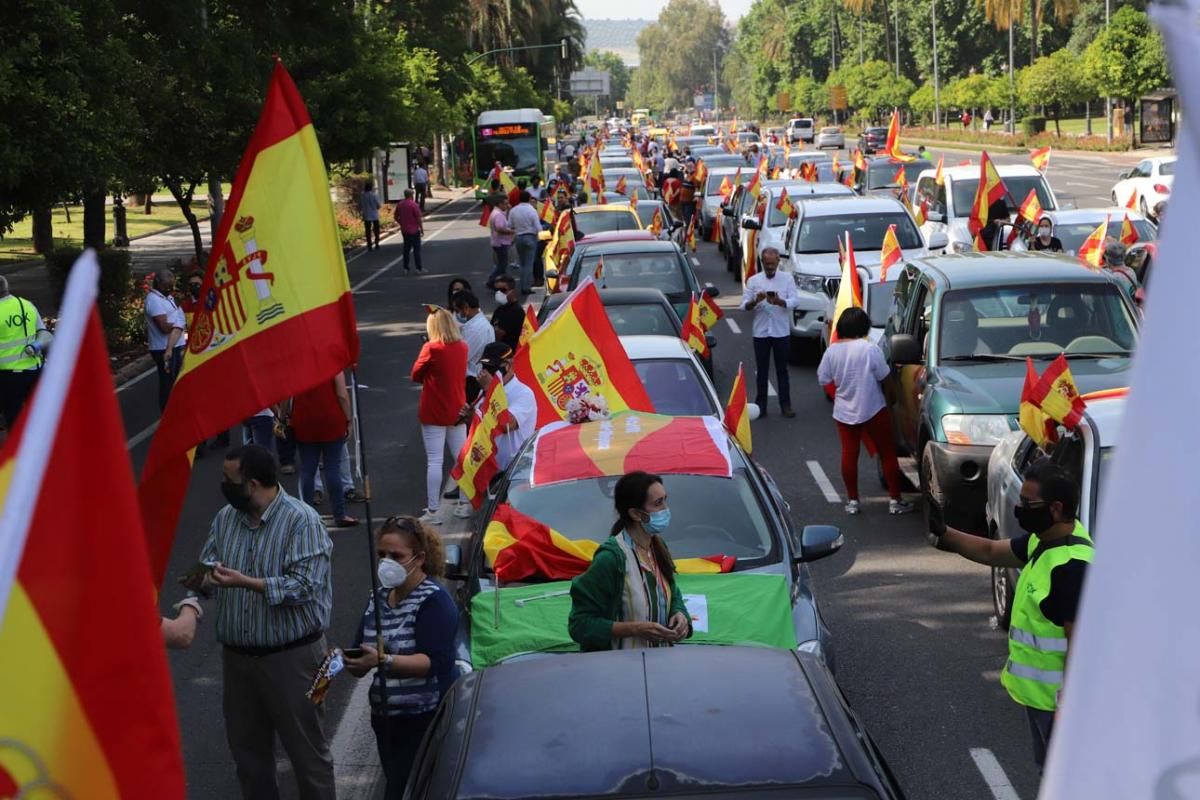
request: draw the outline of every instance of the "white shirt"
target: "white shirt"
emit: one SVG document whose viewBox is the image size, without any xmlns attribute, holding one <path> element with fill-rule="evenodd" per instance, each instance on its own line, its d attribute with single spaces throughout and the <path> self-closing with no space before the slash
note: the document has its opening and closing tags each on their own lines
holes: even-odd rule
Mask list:
<svg viewBox="0 0 1200 800">
<path fill-rule="evenodd" d="M 784 301 L 785 306 L 778 306 L 770 303 L 765 300 L 754 307 L 752 334 L 754 338 L 774 338 L 790 336 L 792 327 L 791 320 L 791 312 L 797 305 L 798 297 L 793 276 L 781 270 L 777 270 L 773 278 L 768 279 L 765 271 L 757 272 L 746 282 L 743 294 L 742 308 L 748 310 L 759 292 L 776 292 L 777 296 Z"/>
<path fill-rule="evenodd" d="M 482 356 L 485 346 L 495 341 L 495 334 L 494 329 L 485 316 L 481 313 L 476 313 L 471 319 L 460 325 L 463 338 L 468 347 L 468 358 L 466 370 L 466 376 L 478 377 L 479 373 L 482 368 L 479 361 Z"/>
<path fill-rule="evenodd" d="M 530 234 L 537 235 L 542 231 L 540 216 L 531 203 L 520 203 L 511 209 L 508 215 L 509 224 L 514 230 L 514 235 Z"/>
<path fill-rule="evenodd" d="M 497 440 L 497 460 L 501 470 L 507 468 L 523 444 L 533 435 L 537 421 L 537 403 L 533 391 L 514 376 L 504 384 L 509 410 L 518 424 L 518 429 L 500 435 Z"/>
<path fill-rule="evenodd" d="M 165 316 L 169 325 L 180 329 L 184 332 L 176 343 L 176 348 L 182 347 L 187 343 L 186 323 L 183 311 L 176 303 L 173 297 L 167 297 L 152 288 L 147 294 L 145 300 L 145 313 L 147 324 L 147 330 L 148 350 L 153 351 L 162 351 L 166 349 L 169 333 L 163 333 L 155 322 L 154 317 Z"/>
<path fill-rule="evenodd" d="M 867 422 L 884 408 L 886 403 L 880 383 L 889 374 L 890 370 L 880 348 L 866 337 L 832 343 L 824 354 L 817 371 L 818 382 L 823 385 L 833 382 L 836 386 L 833 414 L 834 419 L 845 424 L 856 425 Z"/>
</svg>

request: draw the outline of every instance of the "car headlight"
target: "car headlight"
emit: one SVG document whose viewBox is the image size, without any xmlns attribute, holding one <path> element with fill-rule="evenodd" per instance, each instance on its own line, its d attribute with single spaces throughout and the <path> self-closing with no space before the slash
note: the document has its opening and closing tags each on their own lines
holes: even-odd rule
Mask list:
<svg viewBox="0 0 1200 800">
<path fill-rule="evenodd" d="M 951 248 L 954 252 L 959 253 L 970 252 L 972 249 L 972 243 L 959 241 L 955 241 L 951 243 Z"/>
<path fill-rule="evenodd" d="M 942 426 L 948 442 L 952 444 L 975 445 L 996 445 L 1011 429 L 1007 415 L 985 414 L 974 414 L 970 415 L 950 414 L 942 417 Z"/>
<path fill-rule="evenodd" d="M 815 294 L 819 294 L 823 292 L 825 279 L 820 276 L 811 276 L 798 273 L 794 273 L 794 279 L 798 290 Z"/>
</svg>

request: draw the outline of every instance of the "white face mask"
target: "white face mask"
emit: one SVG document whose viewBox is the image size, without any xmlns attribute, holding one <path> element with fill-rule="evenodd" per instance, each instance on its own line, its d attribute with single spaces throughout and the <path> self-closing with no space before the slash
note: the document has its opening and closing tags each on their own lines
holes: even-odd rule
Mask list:
<svg viewBox="0 0 1200 800">
<path fill-rule="evenodd" d="M 390 558 L 384 558 L 379 560 L 377 568 L 377 573 L 380 584 L 387 589 L 391 589 L 402 585 L 407 579 L 408 575 L 408 571 L 404 565 Z"/>
<path fill-rule="evenodd" d="M 508 298 L 506 293 L 497 289 L 494 296 L 496 302 L 501 305 L 504 305 L 508 303 Z"/>
</svg>

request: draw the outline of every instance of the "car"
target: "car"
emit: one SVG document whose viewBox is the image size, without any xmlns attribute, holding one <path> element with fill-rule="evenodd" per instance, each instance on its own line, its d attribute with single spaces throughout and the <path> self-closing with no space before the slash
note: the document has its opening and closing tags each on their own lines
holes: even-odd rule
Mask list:
<svg viewBox="0 0 1200 800">
<path fill-rule="evenodd" d="M 639 230 L 643 228 L 639 217 L 627 202 L 611 202 L 604 204 L 592 204 L 574 208 L 575 225 L 581 237 L 605 231 L 628 230 Z"/>
<path fill-rule="evenodd" d="M 656 237 L 648 230 L 639 229 L 623 229 L 596 233 L 582 237 L 576 241 L 571 251 L 572 256 L 582 248 L 609 242 L 644 242 L 655 241 Z M 546 281 L 547 293 L 552 294 L 560 290 L 559 282 L 560 274 L 559 265 L 554 262 L 549 246 L 546 246 L 543 261 L 543 268 Z"/>
<path fill-rule="evenodd" d="M 841 267 L 838 247 L 846 232 L 850 233 L 858 264 L 865 266 L 878 265 L 884 236 L 890 224 L 895 225 L 897 241 L 906 258 L 926 255 L 944 243 L 943 239 L 926 240 L 900 201 L 890 197 L 864 197 L 852 196 L 801 200 L 798 204 L 798 217 L 789 223 L 784 235 L 781 268 L 792 275 L 797 287 L 797 304 L 793 311 L 791 352 L 797 360 L 819 353 L 819 345 L 831 310 L 830 299 L 836 297 L 841 274 Z"/>
<path fill-rule="evenodd" d="M 777 204 L 785 189 L 793 204 L 802 199 L 822 197 L 855 196 L 850 188 L 835 182 L 813 183 L 794 180 L 768 181 L 763 183 L 763 206 L 766 212 L 761 219 L 753 213 L 754 209 L 749 202 L 749 194 L 744 195 L 742 210 L 744 214 L 739 221 L 741 229 L 739 243 L 741 254 L 737 264 L 744 265 L 750 241 L 749 231 L 758 231 L 754 237 L 755 253 L 759 258 L 764 248 L 773 247 L 779 251 L 782 257 L 785 251 L 784 237 L 790 218 L 777 208 Z"/>
<path fill-rule="evenodd" d="M 971 165 L 951 167 L 943 169 L 943 184 L 938 185 L 935 180 L 936 170 L 926 162 L 917 180 L 914 203 L 927 202 L 927 218 L 922 228 L 927 238 L 934 232 L 945 232 L 948 240 L 948 252 L 965 253 L 974 250 L 974 237 L 969 229 L 967 219 L 973 205 L 979 182 L 979 167 Z M 1007 204 L 1012 218 L 1016 216 L 1019 204 L 1023 203 L 1031 190 L 1035 191 L 1043 211 L 1056 211 L 1059 207 L 1054 192 L 1043 174 L 1030 165 L 996 165 L 997 172 L 1008 190 Z"/>
<path fill-rule="evenodd" d="M 632 157 L 625 153 L 618 155 L 607 155 L 603 153 L 600 156 L 600 161 L 601 167 L 605 169 L 612 168 L 632 168 L 634 164 Z"/>
<path fill-rule="evenodd" d="M 686 245 L 684 222 L 672 213 L 670 206 L 660 199 L 651 199 L 647 200 L 639 200 L 636 211 L 645 229 L 649 230 L 652 225 L 655 212 L 659 211 L 662 227 L 658 238 L 667 241 L 671 241 L 682 247 Z"/>
<path fill-rule="evenodd" d="M 1125 387 L 1138 335 L 1138 314 L 1111 271 L 1082 269 L 1073 257 L 1040 253 L 988 252 L 947 255 L 908 260 L 898 278 L 895 307 L 880 344 L 898 385 L 892 406 L 899 451 L 915 458 L 926 503 L 940 508 L 948 525 L 985 535 L 987 462 L 994 446 L 1016 428 L 1027 358 L 1043 365 L 1065 352 L 1078 390 L 1084 393 Z"/>
<path fill-rule="evenodd" d="M 717 419 L 707 416 L 682 418 L 628 410 L 605 420 L 542 427 L 522 446 L 507 470 L 494 478 L 465 551 L 447 551 L 448 578 L 461 581 L 458 597 L 464 610 L 456 637 L 456 660 L 462 673 L 534 649 L 573 650 L 564 625 L 547 633 L 554 643 L 532 648 L 525 642 L 511 640 L 492 621 L 490 601 L 476 631 L 477 596 L 496 598 L 494 572 L 484 542 L 489 523 L 503 505 L 550 528 L 566 540 L 600 542 L 607 538 L 612 524 L 612 491 L 621 474 L 638 467 L 660 475 L 671 498 L 672 524 L 662 536 L 675 559 L 709 559 L 719 556 L 727 572 L 679 577 L 703 579 L 718 592 L 723 578 L 736 578 L 724 586 L 745 585 L 745 576 L 779 582 L 781 605 L 760 608 L 761 616 L 774 616 L 779 643 L 818 655 L 835 666 L 834 642 L 819 610 L 807 564 L 838 552 L 843 537 L 833 525 L 810 525 L 798 530 L 776 484 L 764 468 L 749 458 Z M 567 587 L 534 574 L 520 582 L 542 586 L 547 594 Z M 501 640 L 486 659 L 479 654 L 480 636 Z M 656 431 L 663 431 L 655 448 L 639 446 Z M 692 454 L 685 460 L 671 455 L 686 447 Z M 502 602 L 504 614 L 515 614 L 512 603 Z M 589 453 L 590 447 L 603 448 L 603 456 Z M 687 440 L 671 442 L 676 430 Z M 571 441 L 585 443 L 569 453 Z M 762 641 L 747 632 L 745 642 Z"/>
<path fill-rule="evenodd" d="M 858 149 L 862 151 L 864 155 L 870 155 L 883 150 L 886 145 L 888 133 L 888 126 L 880 127 L 874 126 L 864 128 L 858 139 Z"/>
<path fill-rule="evenodd" d="M 712 156 L 726 155 L 727 153 L 723 147 L 715 144 L 692 145 L 688 149 L 691 155 L 698 159 L 706 159 Z"/>
<path fill-rule="evenodd" d="M 758 133 L 751 131 L 739 131 L 734 138 L 741 152 L 744 153 L 752 147 L 761 147 L 761 139 Z"/>
<path fill-rule="evenodd" d="M 1053 235 L 1061 241 L 1065 252 L 1074 255 L 1089 236 L 1108 218 L 1108 222 L 1106 236 L 1119 240 L 1125 214 L 1128 216 L 1137 234 L 1139 243 L 1148 243 L 1157 241 L 1157 227 L 1138 212 L 1126 210 L 1116 212 L 1110 207 L 1050 211 L 1043 214 L 1043 218 L 1049 218 L 1053 225 Z M 1024 236 L 1013 243 L 1013 250 L 1027 250 L 1029 243 Z"/>
<path fill-rule="evenodd" d="M 1014 510 L 1020 503 L 1020 490 L 1026 470 L 1040 459 L 1049 458 L 1064 469 L 1077 485 L 1080 499 L 1076 517 L 1094 537 L 1098 521 L 1097 514 L 1119 438 L 1128 391 L 1117 390 L 1083 396 L 1087 407 L 1077 427 L 1053 447 L 1049 455 L 1022 431 L 1011 432 L 995 446 L 988 460 L 986 517 L 988 534 L 992 539 L 1012 540 L 1025 534 L 1015 519 Z M 1011 619 L 1012 601 L 1019 570 L 1005 567 L 992 567 L 992 594 L 997 620 L 1002 629 L 1008 629 Z"/>
<path fill-rule="evenodd" d="M 724 406 L 712 382 L 711 359 L 705 363 L 692 348 L 677 335 L 621 335 L 620 340 L 652 402 L 657 413 L 672 416 L 712 416 L 721 421 L 724 417 Z M 751 402 L 747 409 L 748 417 L 753 420 L 759 416 L 759 408 Z M 715 345 L 715 339 L 710 338 L 710 345 Z"/>
<path fill-rule="evenodd" d="M 702 137 L 706 142 L 708 138 L 714 137 L 717 133 L 715 127 L 709 124 L 701 124 L 697 125 L 692 125 L 690 129 L 691 135 L 695 137 Z"/>
<path fill-rule="evenodd" d="M 865 174 L 858 174 L 856 182 L 856 191 L 863 195 L 883 195 L 899 197 L 900 185 L 898 173 L 903 170 L 906 182 L 911 186 L 916 184 L 920 176 L 928 167 L 928 162 L 920 159 L 908 162 L 898 162 L 886 156 L 868 159 Z"/>
<path fill-rule="evenodd" d="M 840 127 L 832 126 L 828 126 L 820 129 L 815 138 L 814 144 L 819 150 L 827 147 L 838 149 L 845 147 L 845 139 L 843 131 Z"/>
<path fill-rule="evenodd" d="M 520 798 L 696 798 L 701 794 L 710 800 L 793 797 L 898 800 L 904 796 L 885 760 L 824 664 L 812 655 L 758 647 L 684 647 L 617 650 L 517 661 L 463 677 L 449 691 L 434 716 L 415 760 L 404 797 L 408 800 L 516 800 Z"/>
<path fill-rule="evenodd" d="M 823 183 L 834 183 L 841 182 L 846 170 L 852 167 L 850 163 L 843 164 L 839 162 L 839 169 L 835 172 L 831 155 L 821 151 L 793 151 L 787 155 L 782 166 L 789 171 L 791 177 L 800 178 L 800 168 L 806 163 L 812 164 L 817 170 L 817 181 Z"/>
<path fill-rule="evenodd" d="M 863 307 L 866 311 L 870 320 L 869 341 L 878 344 L 882 339 L 887 322 L 893 311 L 897 281 L 898 268 L 890 269 L 885 282 L 880 280 L 880 265 L 858 265 L 857 270 L 863 295 Z M 821 336 L 821 347 L 822 351 L 831 344 L 832 332 L 835 323 L 834 316 L 836 297 L 829 297 Z"/>
<path fill-rule="evenodd" d="M 747 162 L 743 155 L 735 153 L 721 153 L 714 155 L 707 155 L 703 157 L 704 162 L 706 166 L 710 171 L 717 168 L 726 167 L 738 167 L 747 168 Z"/>
<path fill-rule="evenodd" d="M 711 235 L 713 226 L 721 224 L 722 217 L 721 208 L 726 198 L 721 197 L 720 189 L 723 182 L 727 178 L 731 187 L 736 188 L 737 184 L 746 179 L 748 170 L 744 170 L 739 167 L 715 167 L 708 170 L 705 185 L 702 190 L 703 195 L 699 211 L 700 215 L 701 235 L 707 241 Z M 723 243 L 719 242 L 719 247 L 723 248 Z"/>
<path fill-rule="evenodd" d="M 1143 159 L 1133 169 L 1119 173 L 1118 182 L 1112 187 L 1111 198 L 1115 206 L 1125 206 L 1136 192 L 1138 208 L 1144 217 L 1150 217 L 1157 202 L 1169 200 L 1173 181 L 1176 158 L 1172 156 Z"/>
<path fill-rule="evenodd" d="M 794 118 L 788 121 L 786 128 L 786 133 L 788 141 L 792 143 L 799 142 L 814 142 L 815 121 L 811 118 Z"/>
</svg>

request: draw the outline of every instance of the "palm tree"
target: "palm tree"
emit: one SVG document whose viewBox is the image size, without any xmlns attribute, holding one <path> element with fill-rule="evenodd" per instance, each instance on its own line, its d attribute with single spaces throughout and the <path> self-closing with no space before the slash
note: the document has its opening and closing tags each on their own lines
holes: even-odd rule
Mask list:
<svg viewBox="0 0 1200 800">
<path fill-rule="evenodd" d="M 841 0 L 844 8 L 859 18 L 860 38 L 860 62 L 862 61 L 861 46 L 862 21 L 874 8 L 874 0 Z M 889 65 L 893 64 L 893 56 L 894 52 L 892 40 L 893 31 L 890 23 L 891 13 L 889 6 L 889 0 L 883 0 L 882 11 L 882 19 L 885 38 L 885 59 Z"/>
</svg>

